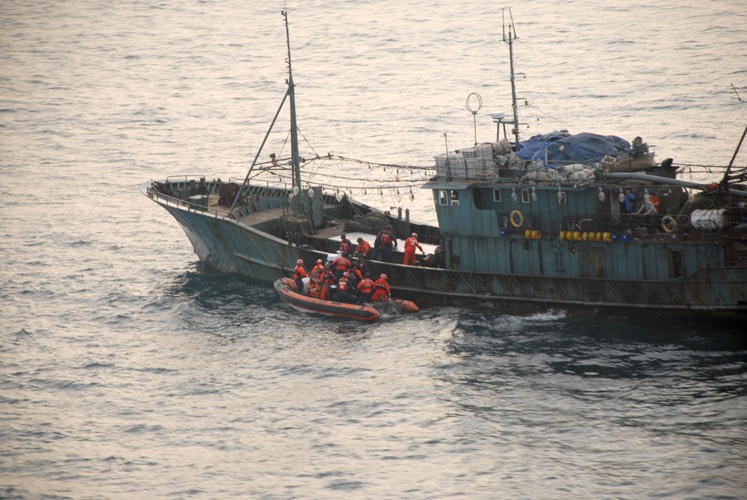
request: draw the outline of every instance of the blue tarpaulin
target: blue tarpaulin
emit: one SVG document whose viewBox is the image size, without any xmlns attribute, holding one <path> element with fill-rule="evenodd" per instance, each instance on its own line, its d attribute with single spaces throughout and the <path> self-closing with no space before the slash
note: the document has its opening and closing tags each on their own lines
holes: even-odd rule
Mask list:
<svg viewBox="0 0 747 500">
<path fill-rule="evenodd" d="M 581 133 L 573 135 L 563 132 L 556 132 L 546 135 L 536 135 L 525 141 L 521 142 L 521 147 L 515 154 L 525 160 L 543 160 L 547 158 L 548 162 L 589 164 L 600 161 L 606 156 L 616 157 L 631 151 L 630 142 L 616 136 L 603 136 L 592 133 Z"/>
</svg>

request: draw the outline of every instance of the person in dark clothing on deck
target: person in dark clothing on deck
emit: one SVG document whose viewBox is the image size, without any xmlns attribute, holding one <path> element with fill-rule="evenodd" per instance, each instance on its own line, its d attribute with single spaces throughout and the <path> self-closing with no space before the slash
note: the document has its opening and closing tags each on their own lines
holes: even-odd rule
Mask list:
<svg viewBox="0 0 747 500">
<path fill-rule="evenodd" d="M 393 249 L 397 247 L 397 242 L 396 238 L 392 232 L 388 227 L 384 232 L 381 237 L 381 260 L 387 262 L 393 262 Z"/>
</svg>

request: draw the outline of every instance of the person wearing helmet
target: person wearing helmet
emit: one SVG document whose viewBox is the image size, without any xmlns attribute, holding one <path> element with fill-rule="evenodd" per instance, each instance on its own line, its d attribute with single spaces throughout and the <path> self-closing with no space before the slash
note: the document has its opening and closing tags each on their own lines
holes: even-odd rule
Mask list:
<svg viewBox="0 0 747 500">
<path fill-rule="evenodd" d="M 404 245 L 404 265 L 415 265 L 416 260 L 415 257 L 415 252 L 416 248 L 420 250 L 424 254 L 423 248 L 419 244 L 417 238 L 417 233 L 412 233 L 411 237 L 407 238 Z"/>
<path fill-rule="evenodd" d="M 321 276 L 325 268 L 324 264 L 322 259 L 317 259 L 316 264 L 316 265 L 312 268 L 311 273 L 313 276 L 317 272 L 319 276 Z"/>
<path fill-rule="evenodd" d="M 372 302 L 381 301 L 385 300 L 391 296 L 391 291 L 390 286 L 387 280 L 387 274 L 381 274 L 378 280 L 374 281 L 374 287 L 375 289 L 371 299 Z"/>
<path fill-rule="evenodd" d="M 304 289 L 303 278 L 309 277 L 307 273 L 304 268 L 304 262 L 302 259 L 298 259 L 297 264 L 294 270 L 294 279 L 296 283 L 298 293 L 303 293 Z"/>
</svg>

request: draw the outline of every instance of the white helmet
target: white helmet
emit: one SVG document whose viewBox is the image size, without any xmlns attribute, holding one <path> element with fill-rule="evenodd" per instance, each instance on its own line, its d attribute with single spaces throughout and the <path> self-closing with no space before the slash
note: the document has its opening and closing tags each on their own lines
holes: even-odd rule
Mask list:
<svg viewBox="0 0 747 500">
<path fill-rule="evenodd" d="M 381 273 L 380 278 L 387 279 L 387 275 L 386 274 L 382 274 Z"/>
<path fill-rule="evenodd" d="M 298 259 L 297 262 L 297 264 L 302 264 L 305 262 L 301 259 Z"/>
<path fill-rule="evenodd" d="M 417 233 L 412 233 L 411 237 L 412 236 L 413 237 L 417 237 Z"/>
</svg>

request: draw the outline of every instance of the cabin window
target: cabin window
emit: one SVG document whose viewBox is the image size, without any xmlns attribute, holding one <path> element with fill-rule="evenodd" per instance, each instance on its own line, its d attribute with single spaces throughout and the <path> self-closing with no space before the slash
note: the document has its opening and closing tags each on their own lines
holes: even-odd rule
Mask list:
<svg viewBox="0 0 747 500">
<path fill-rule="evenodd" d="M 458 191 L 452 189 L 451 194 L 451 205 L 454 206 L 459 206 L 459 195 Z"/>
<path fill-rule="evenodd" d="M 494 189 L 493 192 L 493 201 L 499 203 L 501 202 L 501 190 L 499 189 Z"/>
<path fill-rule="evenodd" d="M 440 190 L 438 191 L 439 201 L 439 205 L 448 205 L 448 201 L 447 192 L 446 190 Z"/>
<path fill-rule="evenodd" d="M 523 189 L 521 193 L 522 199 L 522 203 L 529 203 L 530 201 L 530 191 L 527 189 Z"/>
<path fill-rule="evenodd" d="M 683 277 L 684 273 L 683 259 L 682 252 L 678 251 L 670 251 L 670 259 L 669 278 L 678 278 Z"/>
<path fill-rule="evenodd" d="M 566 192 L 562 191 L 558 191 L 557 197 L 558 199 L 558 204 L 561 205 L 565 205 L 567 201 L 566 196 Z"/>
</svg>

